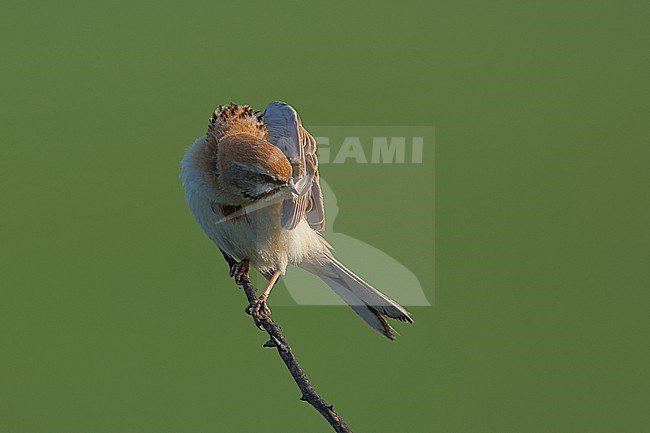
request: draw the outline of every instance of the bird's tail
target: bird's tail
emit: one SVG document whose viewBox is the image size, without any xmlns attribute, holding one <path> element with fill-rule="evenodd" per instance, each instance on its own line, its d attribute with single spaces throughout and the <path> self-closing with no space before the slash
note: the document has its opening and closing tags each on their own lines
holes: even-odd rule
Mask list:
<svg viewBox="0 0 650 433">
<path fill-rule="evenodd" d="M 299 266 L 319 277 L 330 287 L 367 323 L 374 329 L 390 339 L 394 339 L 394 329 L 386 322 L 386 317 L 410 323 L 414 323 L 409 314 L 402 306 L 374 288 L 348 269 L 328 252 L 316 260 L 304 261 Z"/>
</svg>

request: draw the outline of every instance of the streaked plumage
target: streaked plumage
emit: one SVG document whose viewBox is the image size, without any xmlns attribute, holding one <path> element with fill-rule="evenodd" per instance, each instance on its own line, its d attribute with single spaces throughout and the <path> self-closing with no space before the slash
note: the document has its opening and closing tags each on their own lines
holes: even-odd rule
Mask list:
<svg viewBox="0 0 650 433">
<path fill-rule="evenodd" d="M 304 128 L 296 111 L 289 105 L 279 102 L 271 102 L 261 114 L 247 106 L 239 106 L 232 103 L 217 109 L 211 118 L 207 133 L 195 141 L 186 151 L 182 162 L 181 175 L 189 207 L 202 230 L 217 245 L 227 258 L 248 263 L 270 280 L 262 300 L 264 301 L 277 276 L 284 273 L 288 264 L 296 265 L 318 276 L 351 306 L 356 313 L 375 329 L 389 338 L 393 339 L 393 332 L 384 317 L 412 322 L 408 313 L 401 306 L 367 284 L 334 258 L 327 242 L 317 233 L 325 227 L 322 196 L 319 182 L 315 140 Z"/>
</svg>

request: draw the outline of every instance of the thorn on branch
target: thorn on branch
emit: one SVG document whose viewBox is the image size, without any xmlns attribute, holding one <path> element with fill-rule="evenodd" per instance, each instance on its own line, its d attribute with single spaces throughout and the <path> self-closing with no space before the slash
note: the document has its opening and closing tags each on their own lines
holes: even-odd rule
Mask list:
<svg viewBox="0 0 650 433">
<path fill-rule="evenodd" d="M 262 345 L 264 346 L 262 347 L 277 348 L 281 351 L 286 352 L 288 350 L 287 346 L 281 342 L 278 338 L 273 335 L 270 335 L 270 339 Z"/>
<path fill-rule="evenodd" d="M 333 410 L 333 405 L 328 405 L 313 389 L 304 372 L 295 358 L 278 325 L 274 322 L 270 316 L 270 312 L 265 311 L 263 315 L 254 315 L 251 306 L 257 299 L 256 290 L 245 275 L 241 281 L 245 293 L 249 302 L 249 304 L 244 311 L 248 314 L 253 316 L 255 325 L 269 334 L 269 340 L 264 343 L 262 347 L 276 347 L 280 356 L 287 366 L 289 371 L 300 390 L 307 390 L 308 392 L 301 395 L 300 400 L 308 402 L 311 405 L 324 417 L 333 429 L 338 433 L 352 433 L 349 428 Z"/>
</svg>

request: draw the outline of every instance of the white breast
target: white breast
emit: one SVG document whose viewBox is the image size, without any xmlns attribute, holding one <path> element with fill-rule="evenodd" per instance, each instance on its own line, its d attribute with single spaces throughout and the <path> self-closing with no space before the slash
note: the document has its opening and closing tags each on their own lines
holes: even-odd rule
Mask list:
<svg viewBox="0 0 650 433">
<path fill-rule="evenodd" d="M 298 264 L 308 257 L 322 254 L 327 247 L 318 233 L 311 229 L 304 219 L 295 229 L 290 231 L 281 227 L 278 211 L 279 203 L 258 202 L 251 207 L 247 208 L 245 217 L 234 220 L 225 217 L 218 205 L 218 195 L 214 190 L 214 182 L 204 172 L 200 157 L 200 146 L 203 139 L 198 139 L 186 152 L 181 164 L 181 175 L 188 205 L 198 224 L 210 239 L 225 252 L 237 260 L 249 259 L 251 266 L 262 272 L 280 270 L 284 273 L 288 263 Z"/>
</svg>

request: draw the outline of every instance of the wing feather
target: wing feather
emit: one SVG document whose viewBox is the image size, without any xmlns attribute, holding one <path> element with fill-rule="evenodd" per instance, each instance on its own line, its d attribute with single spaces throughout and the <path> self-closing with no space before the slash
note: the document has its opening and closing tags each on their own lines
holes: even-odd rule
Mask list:
<svg viewBox="0 0 650 433">
<path fill-rule="evenodd" d="M 313 136 L 302 126 L 300 118 L 294 108 L 282 102 L 274 101 L 267 106 L 263 114 L 263 120 L 268 132 L 267 140 L 282 151 L 290 162 L 292 169 L 292 178 L 298 194 L 283 203 L 281 215 L 281 223 L 284 228 L 291 230 L 295 228 L 304 217 L 314 230 L 324 230 L 324 214 L 321 188 L 319 184 L 318 163 L 316 153 L 316 142 Z"/>
</svg>

